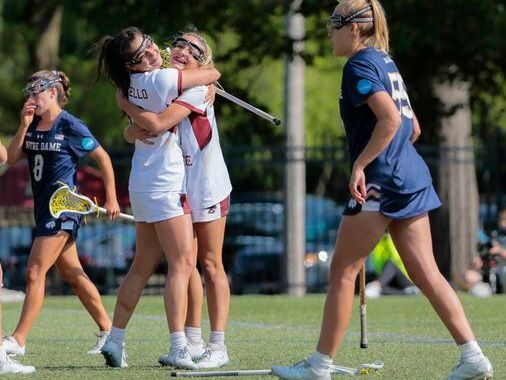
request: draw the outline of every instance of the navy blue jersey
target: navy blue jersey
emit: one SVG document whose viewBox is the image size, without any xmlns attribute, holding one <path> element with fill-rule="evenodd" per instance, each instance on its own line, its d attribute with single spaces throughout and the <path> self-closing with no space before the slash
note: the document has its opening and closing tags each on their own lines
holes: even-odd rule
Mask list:
<svg viewBox="0 0 506 380">
<path fill-rule="evenodd" d="M 40 121 L 40 117 L 36 116 L 28 128 L 23 144 L 23 152 L 27 155 L 34 203 L 34 211 L 37 230 L 43 226 L 50 230 L 58 225 L 49 213 L 49 200 L 54 191 L 60 186 L 59 182 L 67 184 L 71 189 L 77 186 L 77 166 L 79 158 L 96 149 L 100 145 L 83 122 L 65 111 L 62 111 L 56 119 L 52 128 L 47 131 L 37 131 L 37 126 Z M 77 214 L 66 214 L 63 219 L 68 218 L 72 219 L 79 223 L 80 219 Z"/>
<path fill-rule="evenodd" d="M 432 182 L 429 171 L 425 163 L 413 146 L 410 140 L 413 130 L 414 115 L 409 100 L 403 80 L 392 58 L 385 53 L 373 48 L 367 48 L 360 51 L 350 58 L 344 66 L 340 102 L 340 110 L 347 136 L 352 165 L 369 141 L 377 120 L 374 114 L 365 101 L 369 96 L 380 91 L 385 91 L 390 95 L 397 106 L 402 119 L 401 125 L 393 139 L 380 155 L 365 168 L 366 183 L 375 183 L 393 192 L 406 194 L 415 192 L 429 186 Z"/>
</svg>

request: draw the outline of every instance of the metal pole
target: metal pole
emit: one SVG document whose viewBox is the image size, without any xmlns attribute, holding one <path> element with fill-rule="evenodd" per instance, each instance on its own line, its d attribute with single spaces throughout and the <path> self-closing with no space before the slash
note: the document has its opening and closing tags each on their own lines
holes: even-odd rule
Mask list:
<svg viewBox="0 0 506 380">
<path fill-rule="evenodd" d="M 305 29 L 303 16 L 299 11 L 302 0 L 296 0 L 291 3 L 286 19 L 286 34 L 288 41 L 288 51 L 285 62 L 285 79 L 284 118 L 286 122 L 286 150 L 285 183 L 285 198 L 284 202 L 285 216 L 285 279 L 287 287 L 287 294 L 295 296 L 303 296 L 306 290 L 304 262 L 305 246 L 305 150 L 304 127 L 304 77 L 305 63 L 301 54 L 304 48 Z"/>
</svg>

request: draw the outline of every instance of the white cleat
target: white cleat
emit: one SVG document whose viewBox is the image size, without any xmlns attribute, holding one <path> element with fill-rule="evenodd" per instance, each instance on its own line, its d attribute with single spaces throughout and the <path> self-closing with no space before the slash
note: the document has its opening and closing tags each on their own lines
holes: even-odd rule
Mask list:
<svg viewBox="0 0 506 380">
<path fill-rule="evenodd" d="M 26 366 L 16 361 L 8 356 L 5 350 L 0 348 L 0 375 L 11 374 L 28 374 L 33 373 L 37 370 L 32 366 Z"/>
<path fill-rule="evenodd" d="M 273 374 L 285 380 L 330 380 L 331 376 L 330 369 L 317 373 L 311 366 L 307 360 L 303 360 L 291 366 L 273 366 L 272 369 Z"/>
<path fill-rule="evenodd" d="M 128 367 L 127 360 L 127 355 L 124 347 L 110 339 L 106 339 L 105 343 L 101 349 L 101 353 L 104 357 L 108 366 L 113 367 L 120 368 L 124 368 Z"/>
<path fill-rule="evenodd" d="M 97 337 L 97 342 L 95 346 L 86 353 L 93 355 L 100 354 L 101 352 L 101 350 L 104 345 L 106 341 L 108 336 L 109 336 L 110 332 L 100 332 L 98 336 Z"/>
<path fill-rule="evenodd" d="M 1 347 L 5 350 L 7 354 L 11 355 L 15 355 L 24 356 L 26 351 L 25 346 L 22 347 L 13 336 L 5 336 L 7 337 L 3 337 L 3 343 Z"/>
<path fill-rule="evenodd" d="M 184 369 L 193 370 L 198 368 L 196 364 L 193 361 L 187 346 L 183 347 L 185 348 L 180 349 L 172 350 L 167 354 L 163 355 L 159 357 L 159 363 L 163 366 L 169 366 L 180 369 Z"/>
<path fill-rule="evenodd" d="M 475 363 L 461 362 L 454 368 L 446 380 L 487 380 L 492 378 L 493 374 L 493 368 L 488 358 L 484 357 L 484 359 L 480 361 Z"/>
<path fill-rule="evenodd" d="M 198 343 L 194 343 L 187 339 L 187 342 L 188 350 L 193 361 L 195 361 L 199 359 L 205 352 L 205 348 L 204 341 L 201 339 Z"/>
<path fill-rule="evenodd" d="M 204 353 L 196 363 L 197 367 L 201 369 L 205 369 L 218 368 L 228 364 L 229 360 L 226 347 L 223 345 L 209 343 L 206 348 Z"/>
</svg>

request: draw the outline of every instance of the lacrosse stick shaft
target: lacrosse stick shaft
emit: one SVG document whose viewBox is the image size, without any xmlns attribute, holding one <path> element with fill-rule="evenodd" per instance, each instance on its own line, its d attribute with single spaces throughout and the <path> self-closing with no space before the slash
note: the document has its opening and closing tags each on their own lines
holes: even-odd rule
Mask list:
<svg viewBox="0 0 506 380">
<path fill-rule="evenodd" d="M 252 376 L 269 375 L 273 374 L 271 370 L 266 369 L 264 370 L 253 370 L 219 371 L 211 371 L 193 372 L 187 371 L 189 372 L 178 372 L 172 371 L 170 377 L 209 377 L 232 376 Z"/>
<path fill-rule="evenodd" d="M 277 118 L 259 109 L 240 99 L 217 87 L 216 91 L 219 95 L 244 108 L 249 111 L 267 120 L 276 125 L 280 125 L 281 121 Z"/>
<path fill-rule="evenodd" d="M 128 214 L 120 213 L 119 216 L 119 218 L 129 221 L 135 221 L 133 216 Z M 98 211 L 103 214 L 107 214 L 107 210 L 105 208 L 99 207 L 98 206 Z"/>
<path fill-rule="evenodd" d="M 360 271 L 359 278 L 360 300 L 360 348 L 368 348 L 367 333 L 367 328 L 366 309 L 365 286 L 365 262 Z"/>
</svg>

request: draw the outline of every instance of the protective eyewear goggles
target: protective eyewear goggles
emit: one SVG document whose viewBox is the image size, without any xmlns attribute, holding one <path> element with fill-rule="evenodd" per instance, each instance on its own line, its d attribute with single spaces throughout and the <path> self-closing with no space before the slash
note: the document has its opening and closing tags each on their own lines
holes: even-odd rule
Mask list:
<svg viewBox="0 0 506 380">
<path fill-rule="evenodd" d="M 61 82 L 61 81 L 60 77 L 56 79 L 51 79 L 53 80 L 46 79 L 42 79 L 31 82 L 27 84 L 23 90 L 23 93 L 26 97 L 33 96 L 47 90 L 48 89 L 54 87 L 59 83 Z"/>
<path fill-rule="evenodd" d="M 147 49 L 152 46 L 153 42 L 153 41 L 152 37 L 146 34 L 143 34 L 141 43 L 137 49 L 131 54 L 131 58 L 128 60 L 128 64 L 132 66 L 140 63 L 141 62 L 146 49 Z"/>
<path fill-rule="evenodd" d="M 346 16 L 341 15 L 335 13 L 330 16 L 327 22 L 327 26 L 329 29 L 329 31 L 333 29 L 337 30 L 345 26 L 346 24 L 354 22 L 359 23 L 366 23 L 374 21 L 374 17 L 357 17 L 372 9 L 371 6 L 367 6 L 350 15 Z"/>
<path fill-rule="evenodd" d="M 198 61 L 200 62 L 204 62 L 205 60 L 205 54 L 203 49 L 199 46 L 183 37 L 178 37 L 173 40 L 172 44 L 172 48 L 183 48 L 188 47 L 192 56 Z"/>
</svg>

